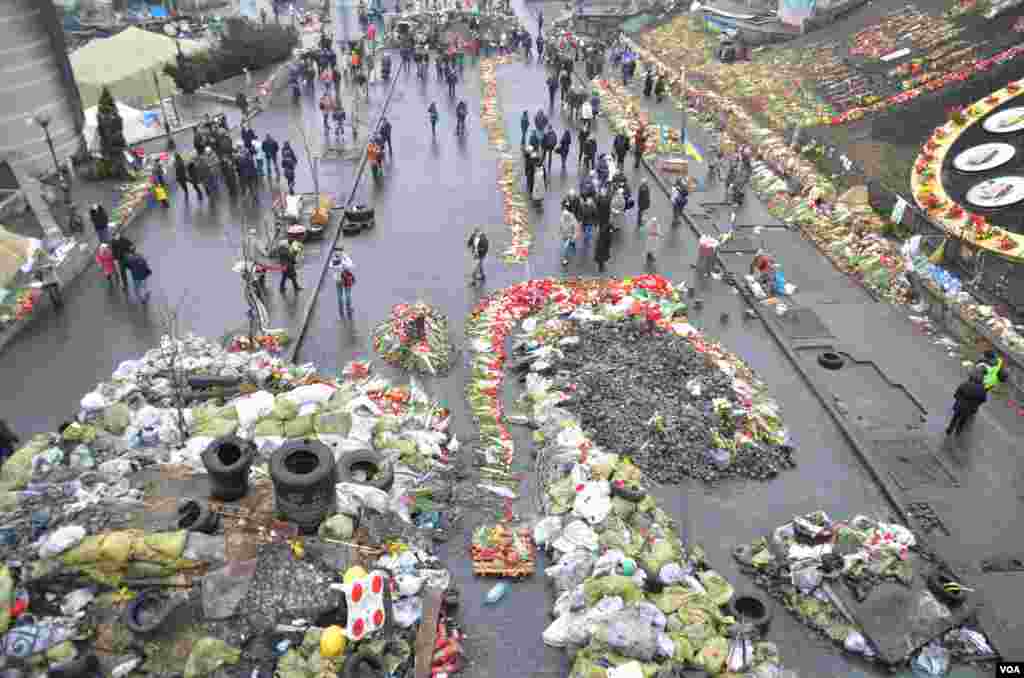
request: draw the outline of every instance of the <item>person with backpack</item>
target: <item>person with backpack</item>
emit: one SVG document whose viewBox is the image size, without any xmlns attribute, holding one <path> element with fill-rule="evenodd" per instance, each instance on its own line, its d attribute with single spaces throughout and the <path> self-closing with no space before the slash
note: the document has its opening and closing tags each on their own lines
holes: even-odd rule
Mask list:
<svg viewBox="0 0 1024 678">
<path fill-rule="evenodd" d="M 466 118 L 468 114 L 468 106 L 464 100 L 460 100 L 456 108 L 456 117 L 457 119 L 456 134 L 460 136 L 465 135 L 465 128 Z"/>
<path fill-rule="evenodd" d="M 333 253 L 329 267 L 334 276 L 338 300 L 339 315 L 343 320 L 347 312 L 349 319 L 353 314 L 352 291 L 355 281 L 353 262 L 344 247 L 340 247 Z"/>
<path fill-rule="evenodd" d="M 967 425 L 973 420 L 981 406 L 987 401 L 988 397 L 984 382 L 987 371 L 987 366 L 982 364 L 974 367 L 969 379 L 959 386 L 954 395 L 955 400 L 952 417 L 946 431 L 947 436 L 960 436 Z"/>
<path fill-rule="evenodd" d="M 489 243 L 487 237 L 480 228 L 475 228 L 467 242 L 467 246 L 475 263 L 473 268 L 471 285 L 475 285 L 483 282 L 486 278 L 483 268 L 483 263 L 489 248 Z"/>
<path fill-rule="evenodd" d="M 131 274 L 135 294 L 139 301 L 144 304 L 149 302 L 150 297 L 150 293 L 147 288 L 148 280 L 152 274 L 152 270 L 144 257 L 133 250 L 125 259 L 125 264 Z"/>
</svg>

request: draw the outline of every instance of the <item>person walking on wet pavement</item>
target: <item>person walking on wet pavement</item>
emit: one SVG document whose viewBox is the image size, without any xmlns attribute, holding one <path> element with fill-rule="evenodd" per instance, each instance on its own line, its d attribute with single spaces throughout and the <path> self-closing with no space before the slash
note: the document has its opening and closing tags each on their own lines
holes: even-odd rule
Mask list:
<svg viewBox="0 0 1024 678">
<path fill-rule="evenodd" d="M 654 93 L 658 104 L 662 103 L 666 89 L 666 79 L 664 73 L 659 73 L 655 82 Z"/>
<path fill-rule="evenodd" d="M 148 303 L 150 297 L 150 293 L 147 289 L 147 282 L 152 273 L 148 263 L 144 257 L 133 250 L 126 257 L 124 264 L 130 272 L 136 298 L 143 304 Z"/>
<path fill-rule="evenodd" d="M 571 76 L 569 72 L 563 71 L 559 79 L 559 83 L 561 92 L 561 99 L 563 103 L 568 103 L 571 85 Z"/>
<path fill-rule="evenodd" d="M 644 240 L 645 246 L 645 256 L 648 261 L 654 261 L 656 258 L 656 254 L 661 235 L 661 228 L 656 217 L 652 217 L 644 226 L 646 232 Z"/>
<path fill-rule="evenodd" d="M 967 425 L 971 422 L 983 403 L 987 401 L 988 396 L 984 384 L 984 380 L 987 369 L 985 365 L 976 365 L 972 371 L 969 378 L 956 389 L 954 396 L 955 400 L 952 417 L 946 431 L 947 436 L 953 435 L 960 436 Z"/>
<path fill-rule="evenodd" d="M 638 188 L 637 201 L 637 228 L 643 226 L 643 214 L 649 209 L 651 204 L 650 189 L 646 179 L 642 179 Z"/>
<path fill-rule="evenodd" d="M 561 158 L 562 172 L 566 173 L 566 163 L 570 150 L 572 137 L 570 129 L 564 130 L 560 141 L 556 151 Z"/>
<path fill-rule="evenodd" d="M 99 241 L 102 243 L 110 243 L 109 224 L 109 218 L 105 209 L 99 203 L 95 203 L 90 207 L 89 214 Z"/>
<path fill-rule="evenodd" d="M 355 281 L 353 262 L 344 247 L 339 247 L 333 254 L 329 266 L 335 280 L 339 312 L 340 317 L 344 319 L 347 310 L 348 317 L 351 318 L 353 314 L 352 291 Z"/>
<path fill-rule="evenodd" d="M 583 168 L 586 170 L 593 170 L 595 167 L 595 161 L 597 153 L 597 143 L 595 137 L 589 136 L 583 143 Z"/>
<path fill-rule="evenodd" d="M 432 134 L 436 139 L 436 127 L 438 120 L 439 116 L 435 102 L 431 102 L 431 103 L 428 107 L 428 115 L 430 124 L 431 126 Z"/>
<path fill-rule="evenodd" d="M 619 188 L 614 193 L 611 202 L 611 208 L 612 228 L 613 232 L 621 230 L 623 224 L 626 207 L 625 189 Z"/>
<path fill-rule="evenodd" d="M 549 109 L 553 108 L 555 96 L 558 90 L 559 84 L 557 77 L 553 73 L 546 79 L 549 95 Z"/>
<path fill-rule="evenodd" d="M 295 171 L 297 164 L 297 157 L 289 142 L 285 141 L 281 150 L 281 162 L 288 185 L 290 194 L 294 195 Z"/>
<path fill-rule="evenodd" d="M 558 136 L 553 127 L 549 126 L 544 135 L 541 146 L 543 153 L 543 161 L 546 161 L 547 170 L 546 174 L 550 173 L 554 152 L 558 144 Z"/>
<path fill-rule="evenodd" d="M 457 74 L 453 68 L 448 68 L 446 75 L 446 82 L 447 80 L 449 98 L 454 99 L 455 97 L 455 88 L 457 81 Z"/>
<path fill-rule="evenodd" d="M 261 149 L 267 159 L 268 166 L 272 166 L 275 173 L 280 177 L 280 168 L 278 162 L 278 154 L 279 148 L 278 143 L 268 131 L 261 145 Z M 268 167 L 268 176 L 271 173 Z"/>
<path fill-rule="evenodd" d="M 109 245 L 105 243 L 101 243 L 97 250 L 95 259 L 111 288 L 114 286 L 115 282 L 114 276 L 116 271 L 115 266 L 115 261 L 112 250 Z"/>
<path fill-rule="evenodd" d="M 589 100 L 584 99 L 580 107 L 580 117 L 585 128 L 589 132 L 590 132 L 594 114 L 593 108 Z M 581 96 L 586 96 L 581 94 Z"/>
<path fill-rule="evenodd" d="M 483 263 L 489 248 L 489 243 L 487 237 L 480 228 L 475 228 L 467 242 L 467 246 L 474 261 L 471 285 L 475 285 L 483 282 L 486 278 L 483 268 Z"/>
<path fill-rule="evenodd" d="M 184 192 L 186 200 L 189 198 L 188 183 L 188 175 L 186 163 L 180 153 L 176 152 L 173 157 L 174 170 L 176 183 Z"/>
<path fill-rule="evenodd" d="M 584 244 L 589 244 L 592 237 L 594 226 L 598 218 L 598 208 L 593 198 L 589 197 L 583 200 L 581 207 L 581 220 L 583 227 L 583 238 Z"/>
<path fill-rule="evenodd" d="M 456 133 L 459 137 L 465 135 L 465 126 L 468 113 L 468 106 L 464 100 L 462 100 L 457 104 L 456 111 L 456 120 L 457 118 Z"/>
<path fill-rule="evenodd" d="M 652 69 L 649 67 L 645 74 L 643 90 L 643 94 L 645 98 L 650 98 L 653 90 L 654 84 L 654 75 Z"/>
<path fill-rule="evenodd" d="M 624 132 L 618 132 L 613 141 L 613 149 L 617 162 L 618 169 L 624 167 L 625 159 L 629 150 L 629 139 Z"/>
<path fill-rule="evenodd" d="M 601 273 L 605 272 L 607 263 L 611 257 L 611 249 L 612 231 L 610 223 L 606 223 L 602 222 L 599 226 L 597 240 L 595 250 L 595 260 L 598 265 L 598 269 Z"/>
<path fill-rule="evenodd" d="M 303 289 L 299 284 L 297 277 L 297 261 L 295 252 L 286 244 L 279 249 L 279 256 L 281 263 L 281 276 L 279 290 L 282 295 L 285 293 L 286 282 L 291 281 L 294 290 L 296 294 Z"/>
<path fill-rule="evenodd" d="M 392 125 L 385 115 L 383 116 L 379 128 L 379 133 L 382 143 L 382 148 L 386 147 L 388 154 L 393 158 L 392 135 Z"/>
<path fill-rule="evenodd" d="M 646 147 L 647 139 L 647 132 L 645 127 L 641 125 L 638 128 L 635 134 L 633 149 L 635 158 L 635 162 L 634 169 L 639 169 L 642 158 Z"/>
<path fill-rule="evenodd" d="M 563 208 L 560 220 L 561 258 L 562 266 L 567 266 L 569 262 L 569 257 L 575 255 L 576 251 L 576 242 L 581 228 L 578 219 L 569 209 Z"/>
<path fill-rule="evenodd" d="M 329 95 L 325 94 L 321 96 L 319 103 L 319 107 L 322 117 L 325 133 L 329 131 L 330 117 L 334 103 L 333 99 Z"/>
<path fill-rule="evenodd" d="M 192 159 L 186 164 L 187 178 L 188 183 L 191 183 L 200 201 L 203 199 L 203 194 L 201 186 L 203 182 L 199 167 L 195 159 Z"/>
<path fill-rule="evenodd" d="M 530 117 L 528 111 L 524 110 L 522 114 L 520 119 L 521 135 L 521 146 L 526 146 L 526 141 L 527 133 L 530 128 Z"/>
<path fill-rule="evenodd" d="M 241 111 L 243 120 L 247 117 L 249 108 L 247 96 L 241 91 L 236 95 L 235 103 Z"/>
<path fill-rule="evenodd" d="M 582 166 L 585 153 L 585 149 L 584 146 L 590 135 L 588 130 L 582 126 L 577 132 L 578 154 L 578 165 Z"/>
<path fill-rule="evenodd" d="M 128 288 L 128 267 L 127 262 L 129 255 L 133 253 L 135 248 L 134 243 L 127 238 L 122 234 L 118 234 L 110 243 L 113 256 L 118 265 L 119 272 L 122 286 L 127 292 Z"/>
<path fill-rule="evenodd" d="M 541 109 L 538 109 L 534 117 L 534 125 L 536 129 L 539 133 L 543 133 L 547 127 L 548 121 L 547 117 Z"/>
</svg>

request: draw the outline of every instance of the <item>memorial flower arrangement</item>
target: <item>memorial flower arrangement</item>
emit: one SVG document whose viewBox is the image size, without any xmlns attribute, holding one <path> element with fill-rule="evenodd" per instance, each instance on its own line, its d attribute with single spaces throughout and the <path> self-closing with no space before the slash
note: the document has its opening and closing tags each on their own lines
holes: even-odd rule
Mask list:
<svg viewBox="0 0 1024 678">
<path fill-rule="evenodd" d="M 375 328 L 373 335 L 373 347 L 387 363 L 403 369 L 437 374 L 446 372 L 450 366 L 451 354 L 447 317 L 427 304 L 419 302 L 412 304 L 398 304 L 393 307 L 390 315 Z"/>
</svg>

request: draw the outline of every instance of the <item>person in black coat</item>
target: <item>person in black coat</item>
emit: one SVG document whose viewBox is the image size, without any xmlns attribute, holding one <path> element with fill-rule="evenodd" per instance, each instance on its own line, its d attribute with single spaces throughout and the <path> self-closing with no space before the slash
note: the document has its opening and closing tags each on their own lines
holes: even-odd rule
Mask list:
<svg viewBox="0 0 1024 678">
<path fill-rule="evenodd" d="M 598 235 L 595 250 L 595 260 L 598 265 L 599 272 L 604 272 L 607 263 L 610 259 L 612 232 L 610 221 L 607 223 L 601 222 L 598 228 Z"/>
<path fill-rule="evenodd" d="M 542 132 L 546 129 L 548 121 L 547 117 L 541 109 L 538 109 L 534 117 L 534 123 L 535 127 L 538 132 Z"/>
<path fill-rule="evenodd" d="M 654 76 L 652 70 L 648 69 L 645 75 L 644 85 L 643 90 L 643 94 L 645 98 L 650 98 L 654 85 Z"/>
<path fill-rule="evenodd" d="M 261 148 L 267 160 L 268 166 L 272 167 L 275 173 L 280 177 L 280 169 L 278 161 L 278 155 L 279 147 L 278 143 L 268 131 L 261 145 Z"/>
<path fill-rule="evenodd" d="M 556 152 L 560 155 L 561 159 L 563 174 L 566 170 L 567 157 L 570 151 L 572 136 L 570 131 L 567 128 L 563 133 Z"/>
<path fill-rule="evenodd" d="M 553 74 L 546 79 L 549 95 L 549 108 L 553 108 L 554 99 L 559 87 L 559 82 L 556 76 Z"/>
<path fill-rule="evenodd" d="M 526 146 L 526 137 L 530 127 L 530 119 L 529 115 L 527 111 L 523 111 L 520 121 L 520 125 L 522 134 L 521 141 L 521 146 Z"/>
<path fill-rule="evenodd" d="M 483 269 L 483 263 L 489 248 L 489 243 L 486 235 L 481 229 L 476 228 L 471 234 L 467 242 L 467 246 L 475 262 L 472 277 L 472 284 L 474 285 L 487 279 Z"/>
<path fill-rule="evenodd" d="M 128 290 L 128 260 L 129 256 L 135 249 L 134 243 L 123 235 L 119 234 L 110 242 L 111 252 L 117 264 L 123 289 Z"/>
<path fill-rule="evenodd" d="M 987 401 L 987 393 L 983 383 L 986 371 L 985 365 L 976 366 L 969 379 L 960 385 L 954 394 L 955 400 L 952 418 L 946 430 L 946 435 L 960 435 L 967 424 L 971 422 L 983 403 Z"/>
<path fill-rule="evenodd" d="M 204 182 L 201 170 L 196 160 L 192 159 L 186 165 L 187 176 L 188 182 L 192 184 L 199 200 L 203 200 L 203 192 L 201 187 Z"/>
<path fill-rule="evenodd" d="M 549 126 L 544 135 L 542 140 L 543 160 L 546 160 L 547 168 L 547 172 L 550 173 L 553 156 L 555 149 L 558 145 L 559 139 L 557 134 L 552 127 Z"/>
<path fill-rule="evenodd" d="M 582 126 L 578 131 L 578 146 L 579 150 L 578 155 L 578 164 L 582 165 L 585 153 L 585 149 L 584 146 L 590 135 L 589 130 Z"/>
<path fill-rule="evenodd" d="M 601 227 L 610 226 L 611 222 L 611 194 L 607 188 L 603 187 L 598 194 L 596 203 L 597 207 L 598 225 Z"/>
<path fill-rule="evenodd" d="M 95 202 L 90 208 L 89 214 L 97 235 L 98 240 L 103 243 L 107 243 L 110 241 L 109 230 L 109 218 L 107 213 L 103 206 Z"/>
<path fill-rule="evenodd" d="M 594 169 L 597 152 L 597 143 L 595 138 L 589 136 L 583 144 L 583 165 L 584 169 L 589 170 Z"/>
<path fill-rule="evenodd" d="M 173 158 L 175 178 L 177 183 L 185 193 L 185 197 L 187 200 L 189 196 L 188 187 L 188 174 L 186 164 L 180 153 L 175 153 Z"/>
<path fill-rule="evenodd" d="M 621 171 L 624 166 L 624 162 L 629 150 L 629 140 L 627 136 L 620 132 L 615 137 L 613 143 L 613 148 L 619 170 Z"/>
<path fill-rule="evenodd" d="M 524 149 L 524 173 L 526 181 L 526 189 L 529 196 L 533 195 L 535 180 L 535 163 L 536 165 L 534 150 L 532 146 L 526 146 Z"/>
<path fill-rule="evenodd" d="M 643 215 L 645 211 L 649 209 L 651 203 L 649 186 L 646 179 L 642 179 L 640 183 L 637 196 L 637 226 L 640 227 L 642 225 Z"/>
<path fill-rule="evenodd" d="M 656 103 L 661 103 L 664 97 L 667 85 L 665 76 L 663 74 L 659 74 L 655 82 L 654 91 L 656 99 Z"/>
<path fill-rule="evenodd" d="M 393 150 L 391 138 L 392 138 L 392 126 L 390 122 L 386 117 L 382 117 L 379 129 L 379 133 L 382 141 L 382 150 L 386 146 L 388 153 L 393 157 Z"/>
</svg>

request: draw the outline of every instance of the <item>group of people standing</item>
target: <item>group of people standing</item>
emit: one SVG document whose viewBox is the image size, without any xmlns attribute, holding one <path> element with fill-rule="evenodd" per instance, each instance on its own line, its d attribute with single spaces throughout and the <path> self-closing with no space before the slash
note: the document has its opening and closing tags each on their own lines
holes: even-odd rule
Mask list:
<svg viewBox="0 0 1024 678">
<path fill-rule="evenodd" d="M 147 303 L 151 297 L 147 282 L 153 273 L 147 261 L 137 250 L 135 244 L 121 233 L 111 237 L 108 213 L 102 205 L 95 203 L 90 208 L 89 213 L 100 243 L 95 256 L 96 261 L 112 290 L 119 279 L 126 296 L 131 296 L 133 291 L 136 298 L 140 303 Z"/>
</svg>

